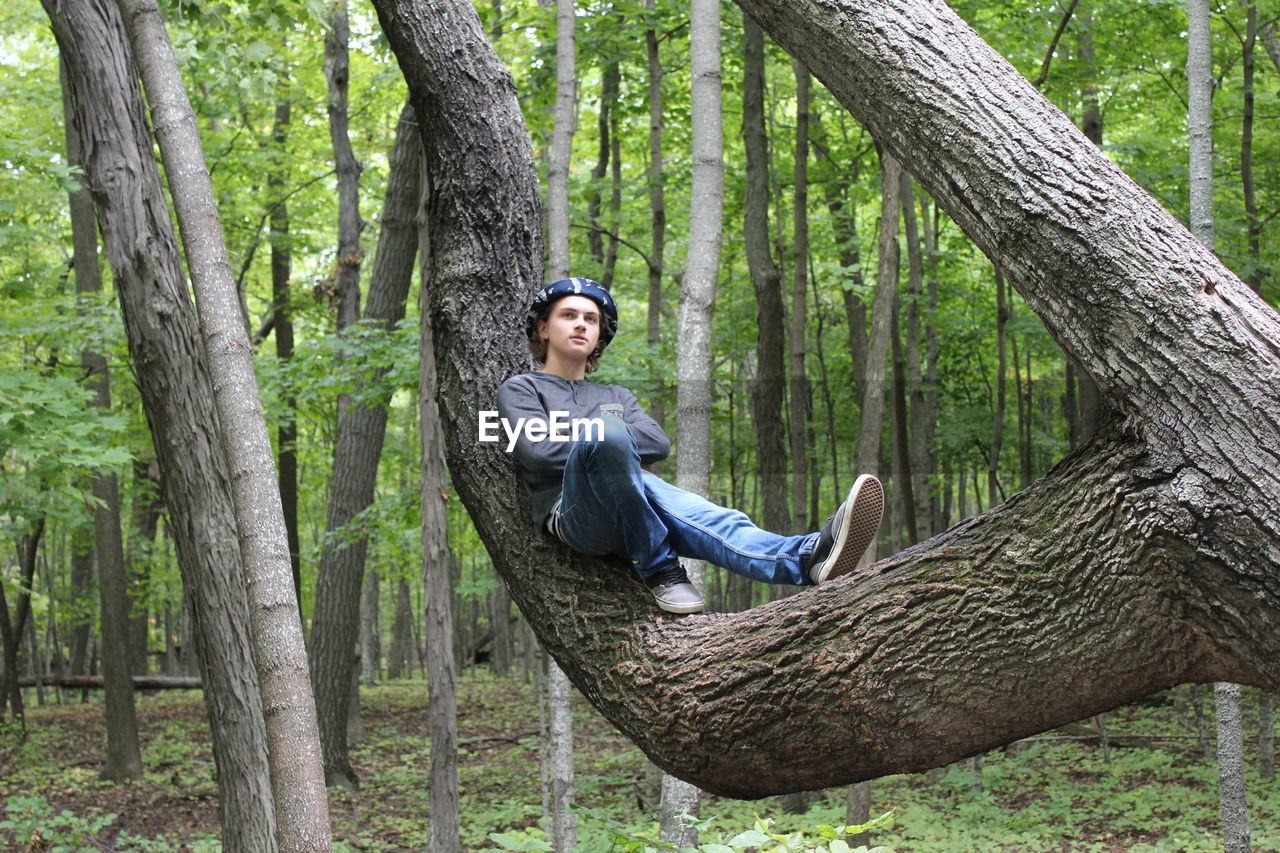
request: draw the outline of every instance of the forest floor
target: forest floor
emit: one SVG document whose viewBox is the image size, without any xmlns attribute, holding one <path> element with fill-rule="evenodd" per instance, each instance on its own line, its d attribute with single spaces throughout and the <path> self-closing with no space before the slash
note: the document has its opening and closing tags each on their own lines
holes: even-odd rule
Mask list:
<svg viewBox="0 0 1280 853">
<path fill-rule="evenodd" d="M 1203 757 L 1187 686 L 1149 701 L 1108 714 L 1109 760 L 1097 741 L 1061 739 L 1097 731 L 1081 725 L 986 755 L 978 772 L 969 761 L 927 774 L 891 777 L 871 783 L 872 815 L 893 811 L 892 823 L 873 840 L 895 851 L 1219 851 L 1215 766 Z M 25 743 L 11 730 L 0 731 L 0 848 L 17 850 L 218 850 L 215 783 L 203 706 L 196 691 L 167 691 L 137 697 L 146 777 L 127 786 L 98 782 L 105 740 L 100 695 L 28 709 Z M 541 791 L 538 768 L 539 716 L 532 688 L 518 679 L 494 679 L 482 671 L 459 680 L 460 790 L 465 850 L 538 849 Z M 337 850 L 421 850 L 427 845 L 428 749 L 425 683 L 405 680 L 361 691 L 365 740 L 353 750 L 353 764 L 363 781 L 360 789 L 329 792 Z M 579 847 L 581 851 L 644 850 L 655 829 L 654 775 L 642 755 L 579 698 L 575 710 L 575 761 Z M 794 834 L 796 849 L 822 849 L 818 826 L 845 823 L 844 790 L 812 795 L 805 811 L 791 814 L 782 798 L 748 802 L 710 797 L 703 803 L 704 839 L 746 849 L 740 835 L 766 816 L 777 834 Z M 1280 780 L 1261 781 L 1251 767 L 1248 782 L 1254 851 L 1280 851 Z M 1254 721 L 1254 691 L 1247 691 L 1246 721 Z M 1211 692 L 1201 690 L 1202 702 L 1211 711 Z"/>
</svg>

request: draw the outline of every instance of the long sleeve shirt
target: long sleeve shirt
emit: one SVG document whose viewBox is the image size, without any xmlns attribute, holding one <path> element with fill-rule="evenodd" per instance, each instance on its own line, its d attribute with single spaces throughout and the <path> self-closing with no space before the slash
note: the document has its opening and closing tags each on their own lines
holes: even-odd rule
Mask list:
<svg viewBox="0 0 1280 853">
<path fill-rule="evenodd" d="M 534 371 L 510 377 L 499 389 L 497 396 L 499 417 L 513 430 L 521 418 L 551 422 L 553 411 L 559 421 L 594 418 L 606 415 L 616 416 L 627 424 L 636 443 L 642 465 L 665 459 L 670 453 L 670 441 L 660 425 L 647 414 L 630 391 L 620 386 L 599 384 L 588 380 L 569 380 L 548 372 Z M 531 440 L 525 430 L 519 430 L 512 450 L 520 467 L 532 504 L 532 519 L 535 525 L 543 525 L 561 491 L 565 467 L 572 445 L 569 441 Z"/>
</svg>

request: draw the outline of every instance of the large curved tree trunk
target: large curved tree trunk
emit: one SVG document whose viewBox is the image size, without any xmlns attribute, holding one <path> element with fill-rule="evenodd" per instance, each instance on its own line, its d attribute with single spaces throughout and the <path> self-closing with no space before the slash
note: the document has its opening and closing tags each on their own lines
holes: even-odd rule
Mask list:
<svg viewBox="0 0 1280 853">
<path fill-rule="evenodd" d="M 378 11 L 426 124 L 433 183 L 432 314 L 441 373 L 439 398 L 454 482 L 521 609 L 578 688 L 662 768 L 721 795 L 754 796 L 826 786 L 947 763 L 1184 681 L 1233 680 L 1274 690 L 1280 687 L 1280 400 L 1280 320 L 943 4 L 921 0 L 740 0 L 740 4 L 837 95 L 1002 268 L 1061 343 L 1092 374 L 1124 417 L 1008 503 L 852 576 L 740 614 L 661 615 L 621 563 L 578 557 L 527 528 L 525 497 L 506 454 L 474 440 L 477 409 L 492 409 L 497 382 L 523 366 L 519 319 L 538 280 L 538 221 L 532 159 L 510 78 L 488 49 L 477 21 L 461 32 L 441 29 L 422 4 L 377 0 Z M 433 10 L 459 1 L 432 0 Z"/>
</svg>

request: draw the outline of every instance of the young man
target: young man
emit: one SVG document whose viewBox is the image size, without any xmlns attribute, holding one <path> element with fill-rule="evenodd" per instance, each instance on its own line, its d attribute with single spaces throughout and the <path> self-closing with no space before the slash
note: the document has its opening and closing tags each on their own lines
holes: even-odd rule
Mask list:
<svg viewBox="0 0 1280 853">
<path fill-rule="evenodd" d="M 674 613 L 700 612 L 706 605 L 679 562 L 679 557 L 698 558 L 762 582 L 801 585 L 815 584 L 853 571 L 878 530 L 883 509 L 883 490 L 878 480 L 869 474 L 858 477 L 844 502 L 819 532 L 785 537 L 759 529 L 740 511 L 722 507 L 668 483 L 646 469 L 669 454 L 670 442 L 659 424 L 647 415 L 630 391 L 618 386 L 597 384 L 585 378 L 617 331 L 617 310 L 609 291 L 590 279 L 574 278 L 553 282 L 536 295 L 526 324 L 531 353 L 542 369 L 509 378 L 498 391 L 499 416 L 517 433 L 513 449 L 531 499 L 533 521 L 583 554 L 613 554 L 629 559 L 661 609 Z"/>
</svg>

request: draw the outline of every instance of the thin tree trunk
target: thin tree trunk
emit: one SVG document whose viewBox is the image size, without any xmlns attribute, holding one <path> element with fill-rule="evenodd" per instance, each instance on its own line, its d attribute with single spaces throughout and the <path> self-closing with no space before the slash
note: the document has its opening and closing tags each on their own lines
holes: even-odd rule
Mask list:
<svg viewBox="0 0 1280 853">
<path fill-rule="evenodd" d="M 1216 709 L 1220 802 L 1224 842 L 1224 853 L 1247 853 L 1251 850 L 1249 820 L 1246 797 L 1244 770 L 1243 737 L 1243 723 L 1241 709 L 1241 690 L 1238 684 L 1217 682 L 1214 689 Z"/>
<path fill-rule="evenodd" d="M 1088 139 L 1101 150 L 1103 143 L 1104 123 L 1100 105 L 1098 75 L 1092 29 L 1092 0 L 1083 0 L 1076 15 L 1077 29 L 1077 55 L 1083 76 L 1081 91 L 1083 106 L 1081 128 Z M 1100 427 L 1107 405 L 1094 379 L 1076 363 L 1068 352 L 1068 363 L 1078 382 L 1079 434 L 1071 446 L 1076 446 L 1094 435 Z"/>
<path fill-rule="evenodd" d="M 651 226 L 651 246 L 648 267 L 647 332 L 646 340 L 651 352 L 661 344 L 661 320 L 663 305 L 662 281 L 664 272 L 665 232 L 665 204 L 662 145 L 663 131 L 662 67 L 657 32 L 652 22 L 656 14 L 656 0 L 643 0 L 646 16 L 650 23 L 645 32 L 645 40 L 648 71 L 649 131 L 649 160 L 647 176 Z M 665 406 L 664 397 L 665 371 L 656 370 L 651 379 L 654 389 L 650 411 L 651 416 L 660 424 L 665 424 Z"/>
<path fill-rule="evenodd" d="M 548 279 L 555 280 L 571 275 L 568 189 L 576 106 L 575 11 L 573 0 L 556 0 L 556 74 L 557 84 L 550 161 L 547 177 Z M 549 751 L 541 758 L 549 787 L 550 799 L 548 805 L 552 822 L 552 844 L 556 851 L 572 850 L 576 844 L 576 814 L 570 809 L 573 802 L 573 735 L 568 680 L 556 662 L 548 657 L 546 673 L 547 697 L 549 709 Z"/>
<path fill-rule="evenodd" d="M 310 646 L 311 666 L 328 784 L 354 785 L 356 781 L 345 740 L 350 700 L 352 653 L 359 639 L 359 600 L 368 543 L 365 535 L 354 535 L 323 549 L 317 573 Z M 405 105 L 400 115 L 392 151 L 376 255 L 369 283 L 365 320 L 382 334 L 390 334 L 403 317 L 419 241 L 416 211 L 419 204 L 421 141 L 411 105 Z M 328 498 L 326 533 L 333 535 L 347 528 L 373 501 L 387 418 L 388 390 L 365 402 L 340 404 Z M 356 397 L 370 384 L 377 385 L 387 368 L 379 365 L 370 383 L 359 382 Z"/>
<path fill-rule="evenodd" d="M 39 544 L 46 528 L 46 520 L 41 516 L 30 528 L 28 532 L 17 538 L 17 551 L 19 574 L 19 592 L 14 612 L 11 616 L 3 585 L 0 583 L 0 640 L 3 644 L 3 669 L 0 673 L 0 718 L 2 718 L 4 703 L 8 701 L 13 719 L 18 725 L 25 739 L 25 714 L 19 682 L 19 655 L 22 638 L 30 612 L 30 601 Z"/>
<path fill-rule="evenodd" d="M 392 680 L 411 677 L 413 672 L 413 650 L 415 645 L 413 641 L 411 605 L 408 581 L 402 577 L 397 581 L 396 607 L 392 630 L 391 644 L 387 662 L 387 677 Z"/>
<path fill-rule="evenodd" d="M 328 15 L 324 59 L 324 68 L 328 89 L 327 113 L 337 181 L 338 211 L 338 236 L 334 287 L 337 312 L 337 328 L 340 333 L 360 318 L 360 273 L 363 257 L 360 245 L 360 234 L 363 226 L 359 211 L 359 181 L 362 168 L 354 155 L 348 133 L 348 95 L 350 66 L 348 53 L 349 27 L 346 0 L 335 0 Z"/>
<path fill-rule="evenodd" d="M 1212 144 L 1212 45 L 1210 23 L 1210 9 L 1206 0 L 1188 0 L 1188 55 L 1187 59 L 1190 196 L 1190 221 L 1192 234 L 1210 251 L 1214 250 L 1215 236 L 1212 190 L 1213 151 Z M 1250 849 L 1248 815 L 1243 772 L 1243 738 L 1239 685 L 1217 682 L 1214 689 L 1218 751 L 1220 806 L 1225 853 L 1246 853 Z"/>
<path fill-rule="evenodd" d="M 886 370 L 891 341 L 899 268 L 898 224 L 900 215 L 901 166 L 891 154 L 882 151 L 880 155 L 881 169 L 881 209 L 876 288 L 872 306 L 872 318 L 863 385 L 857 471 L 877 475 L 880 471 L 880 436 L 883 423 Z M 872 544 L 870 559 L 874 560 L 875 543 Z"/>
<path fill-rule="evenodd" d="M 913 542 L 930 535 L 930 510 L 929 411 L 925 399 L 921 352 L 921 308 L 924 301 L 924 261 L 922 256 L 920 230 L 917 224 L 914 201 L 914 181 L 905 170 L 902 175 L 901 203 L 903 212 L 903 231 L 908 257 L 908 281 L 905 311 L 906 323 L 905 339 L 906 395 L 909 399 L 909 438 L 908 469 L 912 502 L 906 509 L 914 531 Z"/>
<path fill-rule="evenodd" d="M 492 673 L 500 678 L 507 678 L 511 675 L 513 656 L 513 644 L 511 626 L 511 601 L 502 578 L 498 577 L 496 586 L 490 596 L 489 600 L 493 639 L 490 666 Z"/>
<path fill-rule="evenodd" d="M 1258 698 L 1258 718 L 1259 726 L 1258 747 L 1259 769 L 1260 777 L 1265 780 L 1271 780 L 1275 778 L 1275 766 L 1276 758 L 1273 726 L 1274 708 L 1274 695 L 1265 691 L 1259 691 Z"/>
<path fill-rule="evenodd" d="M 1254 76 L 1255 68 L 1255 48 L 1258 34 L 1257 7 L 1254 0 L 1243 0 L 1246 12 L 1246 24 L 1242 50 L 1242 98 L 1240 171 L 1246 223 L 1246 243 L 1248 259 L 1247 273 L 1243 278 L 1256 293 L 1260 293 L 1265 273 L 1261 258 L 1261 224 L 1258 216 L 1253 168 L 1253 130 L 1255 110 Z"/>
<path fill-rule="evenodd" d="M 793 61 L 793 72 L 796 79 L 796 119 L 794 160 L 793 247 L 793 279 L 789 358 L 790 386 L 790 446 L 792 461 L 792 533 L 802 533 L 813 529 L 806 518 L 808 499 L 809 462 L 806 438 L 811 406 L 811 391 L 806 373 L 807 330 L 808 216 L 809 95 L 810 77 L 803 64 Z"/>
<path fill-rule="evenodd" d="M 597 160 L 591 174 L 594 187 L 588 203 L 588 214 L 591 227 L 588 233 L 589 252 L 598 266 L 604 271 L 606 263 L 604 230 L 600 220 L 603 196 L 602 186 L 609 169 L 613 148 L 611 130 L 614 122 L 613 111 L 617 103 L 621 76 L 619 61 L 613 60 L 606 64 L 602 74 L 600 101 L 597 124 L 598 132 L 598 147 Z M 601 275 L 601 283 L 610 286 L 604 280 L 607 276 Z M 616 236 L 611 238 L 611 243 L 616 246 Z"/>
<path fill-rule="evenodd" d="M 987 462 L 988 505 L 994 505 L 997 501 L 997 494 L 1004 494 L 999 482 L 999 464 L 1003 446 L 1004 426 L 1007 401 L 1007 325 L 1011 314 L 1006 297 L 1005 279 L 998 267 L 995 271 L 996 299 L 997 366 L 995 399 L 993 403 L 993 420 L 992 439 Z"/>
<path fill-rule="evenodd" d="M 911 470 L 911 450 L 908 432 L 907 387 L 905 356 L 902 341 L 899 304 L 900 300 L 895 292 L 895 304 L 892 314 L 891 337 L 892 365 L 892 408 L 891 413 L 894 505 L 898 522 L 894 528 L 895 536 L 900 530 L 904 536 L 903 548 L 919 541 L 919 535 L 914 507 L 913 484 Z"/>
<path fill-rule="evenodd" d="M 93 494 L 98 504 L 94 507 L 95 551 L 97 557 L 107 740 L 106 759 L 99 778 L 117 782 L 141 778 L 143 774 L 133 690 L 129 638 L 129 606 L 120 518 L 120 500 L 117 478 L 113 472 L 105 472 L 94 478 Z M 81 362 L 90 378 L 87 385 L 97 395 L 93 405 L 109 414 L 111 406 L 108 366 L 105 356 L 87 349 L 82 353 Z M 96 230 L 91 219 L 88 234 L 74 234 L 77 253 L 93 270 L 82 283 L 77 266 L 77 294 L 86 294 L 100 291 L 101 281 L 98 269 Z M 84 167 L 74 123 L 68 129 L 69 160 L 73 165 Z"/>
<path fill-rule="evenodd" d="M 554 125 L 547 178 L 548 278 L 554 280 L 569 277 L 572 267 L 569 249 L 569 212 L 568 189 L 573 136 L 575 127 L 576 85 L 575 49 L 575 26 L 576 18 L 573 0 L 556 0 L 556 94 L 554 114 Z"/>
<path fill-rule="evenodd" d="M 746 163 L 743 240 L 747 263 L 755 289 L 757 334 L 755 376 L 751 384 L 751 408 L 755 431 L 762 503 L 761 522 L 765 529 L 781 532 L 789 530 L 791 524 L 787 495 L 787 457 L 785 441 L 784 398 L 786 383 L 784 371 L 785 312 L 781 288 L 781 275 L 771 255 L 768 221 L 769 160 L 764 119 L 764 35 L 754 20 L 743 16 L 743 132 Z"/>
<path fill-rule="evenodd" d="M 458 777 L 456 688 L 453 643 L 452 585 L 448 522 L 449 477 L 445 464 L 435 355 L 428 303 L 433 288 L 438 286 L 431 263 L 438 248 L 431 214 L 432 188 L 431 167 L 423 160 L 421 195 L 419 208 L 422 318 L 420 336 L 419 416 L 421 443 L 423 568 L 426 603 L 426 666 L 428 685 L 430 752 L 429 852 L 434 853 L 457 853 L 461 852 Z M 429 144 L 432 136 L 424 133 L 423 141 Z"/>
<path fill-rule="evenodd" d="M 148 642 L 150 619 L 146 605 L 139 594 L 147 588 L 162 507 L 158 466 L 153 458 L 136 457 L 133 463 L 133 495 L 126 551 L 126 563 L 130 609 L 129 626 L 130 670 L 133 675 L 146 675 L 149 670 L 149 657 Z"/>
<path fill-rule="evenodd" d="M 939 258 L 938 234 L 939 226 L 937 209 L 931 206 L 928 196 L 922 193 L 920 197 L 921 221 L 926 259 L 925 266 L 926 288 L 924 406 L 922 443 L 927 457 L 926 477 L 931 478 L 937 474 L 938 455 L 933 448 L 937 427 L 939 407 L 938 382 L 939 347 L 937 321 L 938 311 L 938 288 L 937 269 Z M 949 480 L 946 495 L 940 503 L 933 488 L 929 489 L 930 523 L 928 533 L 933 536 L 950 526 Z"/>
<path fill-rule="evenodd" d="M 720 8 L 718 0 L 692 0 L 690 15 L 692 168 L 687 259 L 681 282 L 678 318 L 677 383 L 677 444 L 682 448 L 677 460 L 677 486 L 705 497 L 710 492 L 711 326 L 719 267 L 723 216 L 723 138 L 721 96 Z M 683 813 L 697 818 L 697 791 L 686 783 L 663 779 L 664 814 L 672 816 L 679 804 L 685 805 Z M 679 847 L 697 845 L 697 827 L 691 820 L 672 820 L 660 826 L 660 838 Z M 704 565 L 695 561 L 688 566 L 691 581 L 701 590 L 704 585 Z"/>
<path fill-rule="evenodd" d="M 226 850 L 274 851 L 275 823 L 269 782 L 262 703 L 250 653 L 249 618 L 225 460 L 217 440 L 218 416 L 213 404 L 205 360 L 171 228 L 127 39 L 115 4 L 99 0 L 45 4 L 67 68 L 73 115 L 84 150 L 85 174 L 92 189 L 103 239 L 117 291 L 137 382 L 154 443 L 183 585 L 181 612 L 182 666 L 189 670 L 199 661 L 219 781 L 219 813 Z"/>
<path fill-rule="evenodd" d="M 365 577 L 361 611 L 360 680 L 363 685 L 372 686 L 376 683 L 381 653 L 379 621 L 380 576 L 378 571 L 369 571 Z"/>
<path fill-rule="evenodd" d="M 297 600 L 293 590 L 287 539 L 271 449 L 246 334 L 196 125 L 159 10 L 153 0 L 119 0 L 153 116 L 194 288 L 218 413 L 224 450 L 231 472 L 232 495 L 251 605 L 252 636 L 266 716 L 269 761 L 281 847 L 288 850 L 322 850 L 330 846 L 330 831 L 314 705 L 309 682 Z"/>
<path fill-rule="evenodd" d="M 270 264 L 272 288 L 272 313 L 276 357 L 282 366 L 287 366 L 293 357 L 294 343 L 290 289 L 292 252 L 289 236 L 290 221 L 285 190 L 288 158 L 286 144 L 292 109 L 292 98 L 282 95 L 277 99 L 274 111 L 272 134 L 275 161 L 267 176 L 267 183 L 272 201 L 269 219 L 270 233 Z M 285 413 L 277 429 L 277 445 L 278 479 L 290 553 L 291 569 L 296 596 L 301 601 L 301 552 L 298 517 L 297 399 L 291 388 L 285 392 L 282 402 Z"/>
</svg>

